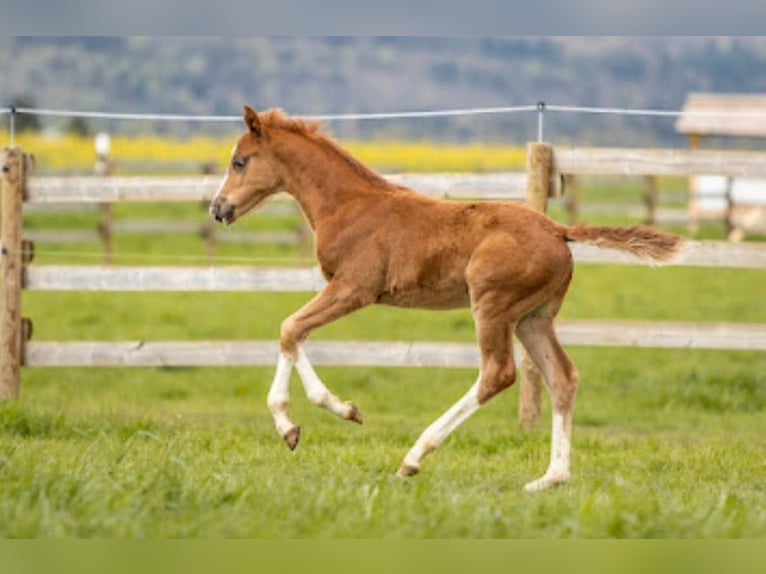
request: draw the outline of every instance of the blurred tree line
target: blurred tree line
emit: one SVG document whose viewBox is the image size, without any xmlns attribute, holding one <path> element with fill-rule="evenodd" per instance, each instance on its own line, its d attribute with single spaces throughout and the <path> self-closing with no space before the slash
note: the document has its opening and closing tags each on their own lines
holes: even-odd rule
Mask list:
<svg viewBox="0 0 766 574">
<path fill-rule="evenodd" d="M 0 39 L 0 105 L 34 103 L 45 108 L 128 112 L 238 115 L 244 102 L 261 109 L 279 107 L 296 114 L 330 114 L 424 110 L 533 104 L 539 101 L 570 105 L 680 109 L 689 91 L 766 92 L 766 38 L 656 37 L 447 38 L 429 37 L 248 38 L 108 37 L 13 37 Z M 474 140 L 522 143 L 536 136 L 535 114 L 505 114 L 501 115 L 388 121 L 332 122 L 329 127 L 339 138 L 371 138 L 444 139 L 454 143 Z M 546 136 L 557 142 L 575 141 L 622 145 L 674 140 L 673 120 L 665 118 L 603 117 L 559 113 L 546 115 Z M 237 132 L 240 127 L 230 124 L 110 121 L 17 116 L 16 129 L 52 129 L 86 134 L 101 131 L 172 133 L 176 134 Z"/>
</svg>

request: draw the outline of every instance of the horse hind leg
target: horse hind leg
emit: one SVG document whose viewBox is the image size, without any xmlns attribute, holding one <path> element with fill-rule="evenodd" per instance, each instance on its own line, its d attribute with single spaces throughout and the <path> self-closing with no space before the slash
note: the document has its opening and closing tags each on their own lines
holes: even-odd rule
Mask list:
<svg viewBox="0 0 766 574">
<path fill-rule="evenodd" d="M 442 443 L 444 439 L 479 408 L 478 391 L 481 379 L 481 374 L 476 383 L 470 388 L 468 392 L 440 417 L 424 430 L 404 458 L 396 474 L 401 477 L 413 476 L 419 472 L 422 459 L 433 451 Z"/>
<path fill-rule="evenodd" d="M 522 319 L 517 328 L 517 335 L 532 359 L 544 375 L 551 398 L 552 408 L 552 426 L 551 449 L 549 466 L 543 476 L 526 484 L 524 488 L 529 492 L 539 491 L 568 481 L 570 476 L 570 459 L 573 413 L 578 381 L 577 370 L 562 348 L 556 336 L 553 324 L 553 314 L 548 307 L 548 311 L 536 312 Z"/>
<path fill-rule="evenodd" d="M 513 318 L 506 315 L 501 315 L 490 320 L 481 318 L 480 314 L 476 314 L 476 319 L 479 343 L 482 355 L 482 366 L 478 379 L 468 392 L 440 417 L 425 429 L 405 457 L 397 473 L 401 477 L 410 476 L 419 472 L 422 459 L 437 448 L 447 437 L 453 431 L 489 400 L 514 382 L 516 373 L 512 346 Z"/>
</svg>

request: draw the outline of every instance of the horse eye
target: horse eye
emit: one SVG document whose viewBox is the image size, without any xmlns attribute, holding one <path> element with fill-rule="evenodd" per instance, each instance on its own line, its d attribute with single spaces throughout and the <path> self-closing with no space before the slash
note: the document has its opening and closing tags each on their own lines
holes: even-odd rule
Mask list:
<svg viewBox="0 0 766 574">
<path fill-rule="evenodd" d="M 240 157 L 236 157 L 232 159 L 231 163 L 232 167 L 236 170 L 240 170 L 244 169 L 247 164 L 247 158 Z"/>
</svg>

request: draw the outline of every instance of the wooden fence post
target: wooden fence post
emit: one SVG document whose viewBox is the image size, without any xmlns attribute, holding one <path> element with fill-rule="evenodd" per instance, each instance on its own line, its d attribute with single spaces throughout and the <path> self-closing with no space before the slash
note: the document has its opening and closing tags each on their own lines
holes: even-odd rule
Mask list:
<svg viewBox="0 0 766 574">
<path fill-rule="evenodd" d="M 103 253 L 103 264 L 110 264 L 112 260 L 112 243 L 113 229 L 112 206 L 109 202 L 99 203 L 99 209 L 101 216 L 101 221 L 98 226 L 99 237 L 102 243 Z M 110 154 L 111 142 L 108 133 L 101 132 L 96 135 L 94 142 L 96 154 L 96 160 L 94 166 L 94 174 L 97 176 L 106 177 L 112 175 L 114 167 L 109 155 Z"/>
<path fill-rule="evenodd" d="M 724 195 L 725 199 L 724 222 L 726 237 L 728 241 L 736 241 L 738 240 L 733 220 L 734 205 L 733 196 L 733 188 L 734 178 L 731 177 L 727 177 L 725 191 Z"/>
<path fill-rule="evenodd" d="M 526 164 L 527 178 L 526 203 L 535 210 L 545 213 L 550 189 L 552 165 L 552 147 L 545 143 L 528 143 L 527 148 Z M 541 414 L 541 399 L 542 375 L 525 350 L 522 350 L 522 360 L 521 365 L 519 415 L 520 421 L 524 427 L 530 428 L 539 425 Z"/>
<path fill-rule="evenodd" d="M 654 225 L 656 223 L 657 215 L 658 189 L 658 184 L 656 176 L 649 175 L 644 177 L 647 186 L 647 190 L 644 199 L 647 210 L 647 216 L 645 222 L 650 225 Z"/>
<path fill-rule="evenodd" d="M 21 305 L 22 273 L 22 205 L 25 186 L 25 157 L 20 147 L 4 147 L 0 160 L 2 173 L 0 179 L 0 240 L 2 252 L 0 256 L 0 302 L 2 309 L 0 320 L 0 399 L 17 399 L 20 391 L 20 369 L 22 358 L 22 328 Z"/>
<path fill-rule="evenodd" d="M 580 182 L 578 176 L 572 175 L 564 175 L 564 182 L 563 186 L 566 190 L 565 208 L 567 213 L 567 221 L 569 225 L 574 225 L 578 223 L 580 218 L 579 192 Z"/>
<path fill-rule="evenodd" d="M 98 227 L 99 238 L 101 239 L 103 251 L 103 258 L 102 260 L 104 264 L 110 264 L 112 261 L 113 244 L 112 240 L 113 232 L 113 227 L 112 206 L 108 203 L 99 203 L 99 209 L 101 216 L 101 221 Z"/>
</svg>

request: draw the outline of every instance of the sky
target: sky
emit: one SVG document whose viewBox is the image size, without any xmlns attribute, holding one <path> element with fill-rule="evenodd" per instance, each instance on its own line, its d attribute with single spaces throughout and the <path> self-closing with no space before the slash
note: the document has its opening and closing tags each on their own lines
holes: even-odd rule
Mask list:
<svg viewBox="0 0 766 574">
<path fill-rule="evenodd" d="M 3 35 L 50 34 L 97 34 L 118 35 L 131 34 L 318 35 L 397 34 L 471 36 L 479 35 L 614 34 L 620 35 L 653 34 L 705 35 L 712 34 L 747 35 L 762 33 L 766 14 L 766 4 L 760 0 L 728 0 L 724 2 L 702 2 L 695 0 L 540 0 L 529 2 L 514 0 L 474 0 L 470 2 L 449 0 L 389 0 L 385 2 L 362 0 L 282 0 L 278 2 L 259 0 L 222 0 L 215 2 L 172 0 L 135 0 L 131 2 L 110 2 L 102 0 L 2 0 L 3 12 L 0 29 Z"/>
</svg>

